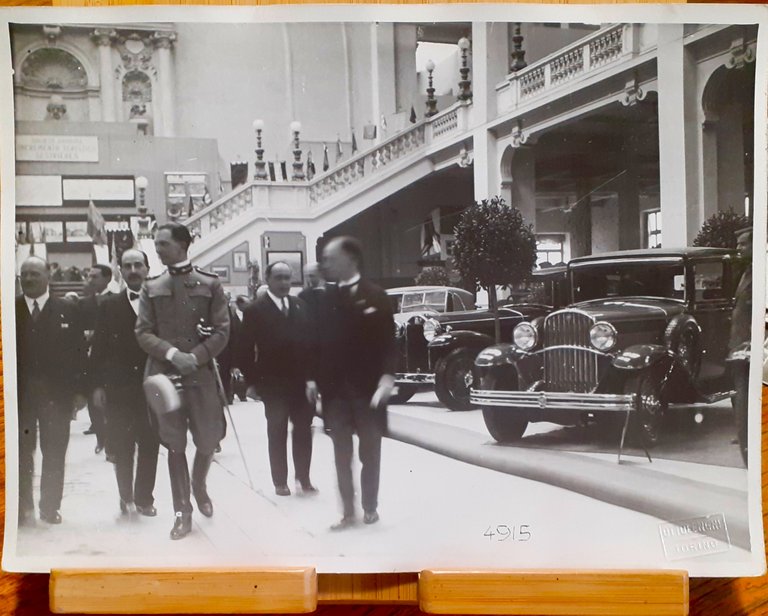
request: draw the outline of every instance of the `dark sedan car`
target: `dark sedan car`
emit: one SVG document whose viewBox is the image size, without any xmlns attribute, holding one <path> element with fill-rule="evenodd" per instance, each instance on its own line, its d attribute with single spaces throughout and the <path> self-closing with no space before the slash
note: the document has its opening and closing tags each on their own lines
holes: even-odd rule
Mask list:
<svg viewBox="0 0 768 616">
<path fill-rule="evenodd" d="M 511 343 L 487 347 L 476 358 L 471 402 L 482 407 L 487 430 L 498 441 L 514 441 L 522 436 L 529 422 L 548 421 L 566 425 L 621 416 L 646 447 L 656 444 L 665 414 L 677 405 L 705 405 L 728 397 L 731 387 L 726 361 L 734 288 L 740 270 L 735 251 L 712 248 L 687 248 L 678 250 L 662 249 L 619 252 L 575 259 L 567 267 L 573 303 L 566 308 L 516 325 Z"/>
<path fill-rule="evenodd" d="M 422 305 L 420 311 L 396 313 L 398 346 L 400 350 L 399 368 L 396 375 L 397 391 L 391 400 L 396 403 L 406 402 L 423 384 L 434 385 L 437 396 L 449 409 L 459 411 L 473 408 L 469 400 L 469 389 L 474 361 L 478 352 L 494 342 L 494 316 L 490 310 L 456 309 L 458 298 L 454 299 L 441 310 L 431 310 Z M 565 275 L 565 268 L 550 268 L 534 273 L 527 287 L 527 294 L 517 294 L 517 304 L 500 306 L 501 339 L 511 340 L 512 330 L 518 323 L 547 313 L 560 301 Z M 401 306 L 404 311 L 414 305 L 403 296 Z M 447 299 L 455 289 L 445 289 Z M 434 295 L 437 291 L 433 288 L 428 292 Z"/>
</svg>

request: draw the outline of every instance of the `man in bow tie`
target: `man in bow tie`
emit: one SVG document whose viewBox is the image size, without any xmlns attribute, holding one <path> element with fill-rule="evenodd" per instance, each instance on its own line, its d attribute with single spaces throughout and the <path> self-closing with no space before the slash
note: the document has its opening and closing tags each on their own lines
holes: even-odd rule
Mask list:
<svg viewBox="0 0 768 616">
<path fill-rule="evenodd" d="M 176 223 L 167 223 L 160 226 L 155 237 L 155 249 L 161 261 L 169 269 L 159 276 L 147 279 L 141 293 L 136 333 L 139 346 L 149 355 L 144 376 L 165 374 L 180 380 L 181 409 L 156 415 L 159 440 L 168 450 L 168 461 L 175 515 L 175 522 L 170 535 L 172 539 L 182 539 L 192 530 L 192 508 L 190 494 L 190 478 L 185 451 L 187 430 L 191 431 L 196 450 L 191 480 L 191 489 L 201 513 L 207 517 L 213 516 L 213 506 L 207 491 L 206 479 L 215 450 L 225 433 L 224 394 L 217 388 L 217 377 L 213 360 L 227 345 L 230 328 L 229 314 L 226 297 L 217 276 L 193 267 L 188 257 L 188 250 L 193 238 L 186 226 Z"/>
<path fill-rule="evenodd" d="M 120 269 L 127 288 L 121 293 L 105 297 L 98 309 L 90 359 L 92 385 L 96 387 L 93 395 L 106 410 L 106 434 L 108 449 L 114 457 L 121 512 L 132 517 L 137 513 L 152 517 L 156 515 L 153 493 L 155 483 L 159 444 L 156 434 L 149 422 L 148 411 L 142 388 L 144 370 L 148 356 L 139 346 L 134 332 L 139 308 L 140 291 L 149 271 L 149 263 L 146 253 L 131 248 L 122 254 Z M 134 459 L 137 448 L 136 471 L 134 477 Z"/>
<path fill-rule="evenodd" d="M 332 530 L 343 530 L 356 524 L 353 480 L 352 476 L 353 434 L 357 433 L 359 442 L 358 453 L 362 466 L 360 478 L 364 524 L 372 524 L 380 520 L 377 509 L 380 471 L 381 440 L 386 427 L 386 406 L 393 388 L 397 349 L 395 344 L 393 315 L 389 298 L 382 289 L 361 277 L 363 254 L 361 243 L 350 237 L 341 237 L 330 240 L 323 252 L 323 269 L 329 279 L 338 282 L 337 286 L 329 288 L 319 301 L 317 322 L 323 325 L 316 328 L 316 346 L 312 373 L 315 379 L 307 383 L 307 397 L 315 401 L 318 391 L 322 396 L 323 415 L 333 441 L 338 483 L 343 505 L 343 516 L 340 522 L 332 526 Z"/>
<path fill-rule="evenodd" d="M 41 520 L 51 524 L 59 524 L 62 520 L 60 512 L 63 491 L 66 453 L 69 440 L 72 411 L 84 406 L 86 347 L 80 311 L 74 303 L 50 295 L 48 265 L 41 257 L 30 256 L 23 262 L 20 272 L 21 295 L 16 298 L 18 416 L 19 458 L 19 525 L 33 524 L 34 518 L 33 482 L 34 456 L 39 428 L 42 459 L 39 510 Z"/>
<path fill-rule="evenodd" d="M 317 491 L 310 481 L 310 466 L 312 451 L 311 425 L 314 411 L 305 397 L 310 330 L 307 305 L 300 299 L 289 295 L 293 273 L 291 268 L 286 262 L 274 262 L 266 270 L 267 292 L 254 300 L 243 312 L 243 322 L 238 343 L 238 365 L 245 374 L 248 384 L 254 386 L 264 402 L 267 424 L 269 458 L 273 484 L 277 495 L 288 496 L 292 493 L 288 485 L 287 440 L 288 422 L 292 423 L 292 451 L 296 481 L 304 493 L 313 493 Z"/>
</svg>

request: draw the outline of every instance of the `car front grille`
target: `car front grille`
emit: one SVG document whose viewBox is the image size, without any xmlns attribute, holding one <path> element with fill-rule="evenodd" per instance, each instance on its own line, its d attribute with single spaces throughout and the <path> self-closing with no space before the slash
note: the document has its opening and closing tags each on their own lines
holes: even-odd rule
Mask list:
<svg viewBox="0 0 768 616">
<path fill-rule="evenodd" d="M 593 352 L 589 339 L 589 332 L 594 323 L 593 318 L 579 311 L 564 310 L 553 313 L 546 318 L 544 325 L 544 372 L 547 391 L 587 393 L 593 390 L 598 385 L 598 355 Z"/>
</svg>

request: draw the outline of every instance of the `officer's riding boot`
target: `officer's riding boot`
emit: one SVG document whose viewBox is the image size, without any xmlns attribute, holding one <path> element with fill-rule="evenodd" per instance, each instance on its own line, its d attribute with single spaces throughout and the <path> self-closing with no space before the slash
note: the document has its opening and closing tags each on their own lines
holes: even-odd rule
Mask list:
<svg viewBox="0 0 768 616">
<path fill-rule="evenodd" d="M 190 479 L 186 456 L 184 452 L 176 452 L 168 451 L 168 463 L 175 515 L 175 522 L 170 534 L 171 539 L 176 540 L 184 537 L 191 532 L 192 524 L 192 508 L 190 500 Z"/>
<path fill-rule="evenodd" d="M 213 514 L 213 508 L 211 500 L 207 492 L 206 483 L 207 475 L 213 458 L 213 454 L 205 454 L 197 451 L 194 460 L 192 475 L 192 487 L 193 493 L 200 511 L 205 516 L 210 518 Z"/>
</svg>

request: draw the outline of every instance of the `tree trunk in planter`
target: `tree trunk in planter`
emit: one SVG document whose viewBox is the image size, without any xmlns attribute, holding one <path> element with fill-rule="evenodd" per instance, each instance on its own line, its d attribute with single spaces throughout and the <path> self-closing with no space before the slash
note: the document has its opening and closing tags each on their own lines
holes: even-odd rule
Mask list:
<svg viewBox="0 0 768 616">
<path fill-rule="evenodd" d="M 489 307 L 492 312 L 494 319 L 494 333 L 495 343 L 499 344 L 501 341 L 500 320 L 499 315 L 497 293 L 495 285 L 491 285 L 487 288 L 489 300 Z"/>
</svg>

